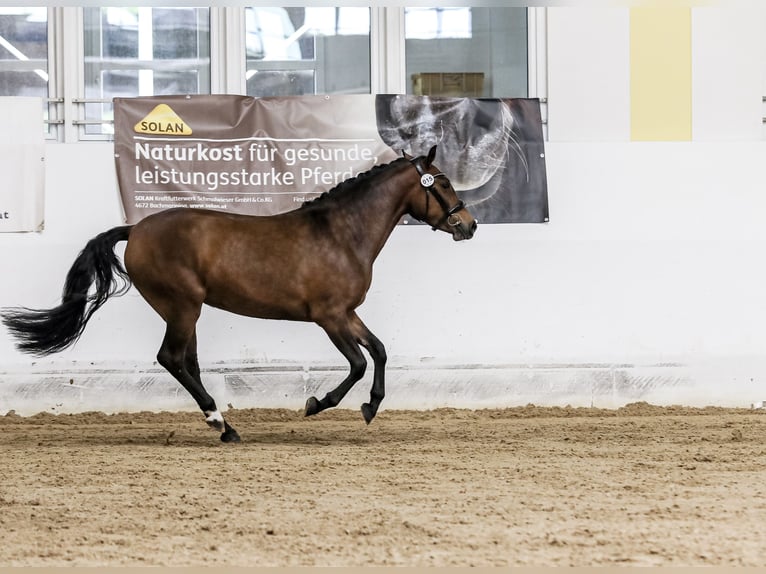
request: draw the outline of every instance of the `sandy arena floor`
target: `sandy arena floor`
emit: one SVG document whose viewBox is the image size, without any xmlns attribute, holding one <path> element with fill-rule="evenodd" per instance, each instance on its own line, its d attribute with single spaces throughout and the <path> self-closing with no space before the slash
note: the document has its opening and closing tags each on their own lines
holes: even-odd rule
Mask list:
<svg viewBox="0 0 766 574">
<path fill-rule="evenodd" d="M 337 410 L 306 420 L 298 410 L 231 410 L 227 417 L 244 438 L 240 445 L 223 445 L 196 413 L 0 416 L 0 566 L 76 566 L 465 565 L 763 565 L 766 554 L 766 412 L 744 410 L 661 408 L 637 403 L 618 410 L 535 408 L 476 411 L 446 409 L 426 412 L 382 411 L 368 428 L 357 411 Z"/>
</svg>

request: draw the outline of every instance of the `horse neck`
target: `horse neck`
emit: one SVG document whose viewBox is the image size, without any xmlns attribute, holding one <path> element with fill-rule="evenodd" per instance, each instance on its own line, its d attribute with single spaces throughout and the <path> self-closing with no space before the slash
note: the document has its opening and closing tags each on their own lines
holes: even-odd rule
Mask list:
<svg viewBox="0 0 766 574">
<path fill-rule="evenodd" d="M 349 233 L 348 239 L 361 259 L 372 263 L 383 247 L 396 225 L 407 211 L 412 191 L 412 178 L 408 178 L 407 169 L 413 169 L 408 162 L 396 162 L 387 168 L 377 176 L 363 183 L 358 189 L 351 191 L 346 201 L 336 209 L 345 213 L 346 217 L 340 216 L 333 217 L 333 221 L 337 222 L 339 234 Z"/>
</svg>

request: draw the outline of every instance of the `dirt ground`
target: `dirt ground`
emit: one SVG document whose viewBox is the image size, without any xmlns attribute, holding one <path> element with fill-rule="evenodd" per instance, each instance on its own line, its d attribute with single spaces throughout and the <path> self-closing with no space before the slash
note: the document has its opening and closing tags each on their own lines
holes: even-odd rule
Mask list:
<svg viewBox="0 0 766 574">
<path fill-rule="evenodd" d="M 222 445 L 198 413 L 166 413 L 0 416 L 0 566 L 186 566 L 405 565 L 409 566 L 602 565 L 762 565 L 766 554 L 766 412 L 759 410 L 660 408 L 638 402 L 617 410 L 525 407 L 499 410 L 382 411 L 368 428 L 357 411 L 337 410 L 306 419 L 296 410 L 230 410 L 227 417 L 244 438 L 240 445 Z"/>
</svg>

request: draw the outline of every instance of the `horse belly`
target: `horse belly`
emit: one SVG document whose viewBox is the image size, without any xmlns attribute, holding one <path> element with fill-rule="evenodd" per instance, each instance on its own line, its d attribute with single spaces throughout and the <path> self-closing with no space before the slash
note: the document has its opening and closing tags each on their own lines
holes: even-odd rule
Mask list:
<svg viewBox="0 0 766 574">
<path fill-rule="evenodd" d="M 360 278 L 330 267 L 316 268 L 307 258 L 305 264 L 292 266 L 276 265 L 271 261 L 245 269 L 238 269 L 234 272 L 216 274 L 216 279 L 207 283 L 206 304 L 242 315 L 261 318 L 303 321 L 313 321 L 330 316 L 343 314 L 359 305 L 364 299 L 367 285 Z"/>
<path fill-rule="evenodd" d="M 241 315 L 269 319 L 304 320 L 310 320 L 309 305 L 300 291 L 295 289 L 288 283 L 271 280 L 267 277 L 255 275 L 248 280 L 232 279 L 228 281 L 214 280 L 207 285 L 205 304 Z"/>
</svg>

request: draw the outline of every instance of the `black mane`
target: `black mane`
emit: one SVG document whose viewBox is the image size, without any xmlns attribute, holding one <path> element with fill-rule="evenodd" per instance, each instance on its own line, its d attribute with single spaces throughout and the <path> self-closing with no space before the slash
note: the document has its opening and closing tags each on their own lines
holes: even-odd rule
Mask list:
<svg viewBox="0 0 766 574">
<path fill-rule="evenodd" d="M 329 190 L 324 192 L 315 198 L 306 201 L 300 206 L 303 207 L 314 205 L 327 199 L 333 198 L 347 190 L 358 185 L 361 182 L 372 178 L 390 166 L 400 163 L 403 161 L 410 161 L 405 158 L 401 157 L 388 163 L 376 165 L 364 172 L 359 173 L 357 176 L 344 180 Z"/>
</svg>

